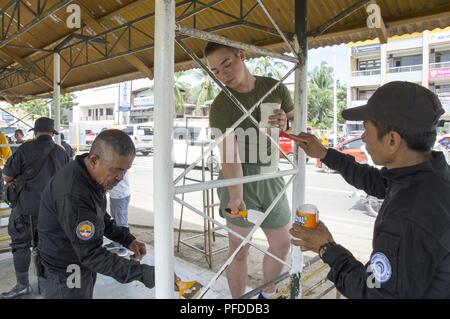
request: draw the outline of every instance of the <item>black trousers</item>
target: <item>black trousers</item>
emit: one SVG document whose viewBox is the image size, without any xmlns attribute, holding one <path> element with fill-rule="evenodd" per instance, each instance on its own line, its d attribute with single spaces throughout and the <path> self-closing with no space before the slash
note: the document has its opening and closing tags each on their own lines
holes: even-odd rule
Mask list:
<svg viewBox="0 0 450 319">
<path fill-rule="evenodd" d="M 78 287 L 75 286 L 74 274 L 51 270 L 43 266 L 43 275 L 38 278 L 41 294 L 44 299 L 92 299 L 94 287 L 96 280 L 96 273 L 91 271 L 82 269 L 80 273 L 80 278 Z"/>
<path fill-rule="evenodd" d="M 27 273 L 31 262 L 31 252 L 32 242 L 34 238 L 34 244 L 37 245 L 37 216 L 32 216 L 31 220 L 29 215 L 18 214 L 13 210 L 9 218 L 8 231 L 9 235 L 11 238 L 11 242 L 10 246 L 12 250 L 15 270 L 17 275 Z"/>
</svg>

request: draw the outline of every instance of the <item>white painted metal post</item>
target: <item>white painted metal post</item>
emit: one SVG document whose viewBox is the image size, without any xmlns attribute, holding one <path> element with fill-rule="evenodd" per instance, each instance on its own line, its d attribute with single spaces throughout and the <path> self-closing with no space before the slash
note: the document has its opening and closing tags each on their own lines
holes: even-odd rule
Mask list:
<svg viewBox="0 0 450 319">
<path fill-rule="evenodd" d="M 294 98 L 294 109 L 295 113 L 294 126 L 295 134 L 298 134 L 302 131 L 306 131 L 307 121 L 307 40 L 306 36 L 307 20 L 307 0 L 296 0 L 296 12 L 295 16 L 296 20 L 296 47 L 300 61 L 297 69 L 295 73 Z M 293 212 L 299 206 L 305 202 L 305 195 L 306 161 L 306 157 L 304 152 L 297 147 L 297 156 L 298 172 L 293 184 L 293 191 L 292 206 Z"/>
<path fill-rule="evenodd" d="M 333 137 L 333 145 L 334 147 L 337 143 L 338 132 L 336 131 L 338 130 L 337 123 L 337 108 L 338 110 L 337 103 L 337 84 L 336 55 L 336 46 L 332 46 L 333 60 L 333 106 L 334 114 L 333 119 L 334 117 L 333 128 L 333 132 L 334 130 Z"/>
<path fill-rule="evenodd" d="M 422 71 L 422 86 L 429 88 L 429 80 L 430 60 L 430 51 L 429 38 L 430 34 L 429 30 L 425 30 L 423 33 L 422 39 L 423 43 L 422 48 L 423 46 L 423 51 L 422 55 L 423 57 L 423 61 L 422 66 L 423 64 Z"/>
<path fill-rule="evenodd" d="M 53 83 L 54 87 L 53 95 L 54 111 L 54 115 L 55 131 L 60 132 L 61 127 L 60 122 L 61 124 L 60 113 L 60 55 L 59 53 L 55 53 L 53 54 L 54 60 L 54 79 Z M 61 140 L 60 135 L 56 135 L 55 137 L 55 141 L 57 144 L 61 144 Z"/>
<path fill-rule="evenodd" d="M 172 130 L 174 99 L 174 56 L 175 34 L 175 0 L 157 0 L 156 4 L 155 17 L 155 64 L 155 118 L 154 122 L 155 126 L 154 144 L 155 148 L 154 155 L 154 188 L 159 193 L 154 197 L 155 253 L 155 278 L 156 298 L 174 298 L 174 263 L 173 240 L 173 198 L 174 194 L 172 152 Z"/>
<path fill-rule="evenodd" d="M 294 97 L 294 129 L 296 135 L 302 131 L 306 131 L 307 121 L 307 55 L 308 51 L 306 31 L 307 31 L 307 0 L 296 0 L 295 5 L 295 25 L 296 35 L 295 48 L 298 52 L 299 64 L 295 74 Z M 295 159 L 298 167 L 298 171 L 293 183 L 292 205 L 293 221 L 297 209 L 301 204 L 305 203 L 306 183 L 306 158 L 305 153 L 296 145 Z M 303 267 L 303 254 L 298 246 L 292 246 L 292 264 L 291 275 L 301 274 Z M 301 276 L 298 283 L 298 297 L 302 298 Z M 295 290 L 292 286 L 291 291 L 291 296 Z M 292 281 L 290 285 L 296 285 Z"/>
</svg>

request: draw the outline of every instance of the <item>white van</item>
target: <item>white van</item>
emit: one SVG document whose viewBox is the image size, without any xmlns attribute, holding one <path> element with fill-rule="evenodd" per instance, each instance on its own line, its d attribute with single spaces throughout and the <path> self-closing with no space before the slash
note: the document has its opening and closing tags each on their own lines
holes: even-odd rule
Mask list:
<svg viewBox="0 0 450 319">
<path fill-rule="evenodd" d="M 208 119 L 187 119 L 178 119 L 174 120 L 173 135 L 173 159 L 175 165 L 190 165 L 201 156 L 202 152 L 207 150 L 214 141 L 210 139 L 210 131 Z M 213 171 L 217 172 L 220 168 L 220 157 L 217 145 L 210 153 L 205 156 L 204 161 L 204 166 L 209 169 L 212 168 Z M 202 162 L 201 161 L 195 166 L 201 166 Z"/>
<path fill-rule="evenodd" d="M 110 128 L 120 129 L 130 136 L 133 141 L 135 145 L 136 151 L 141 153 L 146 156 L 154 151 L 153 139 L 154 133 L 153 122 L 147 122 L 143 123 L 135 124 L 120 125 L 116 125 Z"/>
</svg>

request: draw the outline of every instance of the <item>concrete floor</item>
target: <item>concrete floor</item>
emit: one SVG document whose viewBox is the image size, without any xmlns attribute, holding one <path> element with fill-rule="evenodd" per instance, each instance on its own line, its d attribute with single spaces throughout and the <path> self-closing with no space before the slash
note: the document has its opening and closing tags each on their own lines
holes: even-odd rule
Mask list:
<svg viewBox="0 0 450 319">
<path fill-rule="evenodd" d="M 148 289 L 141 283 L 137 281 L 126 284 L 121 284 L 114 279 L 109 277 L 98 275 L 94 291 L 94 299 L 151 299 L 155 297 L 155 289 Z M 208 284 L 209 280 L 215 275 L 210 271 L 189 263 L 176 257 L 175 266 L 175 271 L 182 280 L 187 281 L 196 280 L 204 285 Z M 11 253 L 4 253 L 0 255 L 0 292 L 7 291 L 15 285 L 15 278 L 12 255 Z M 211 290 L 205 295 L 204 299 L 226 299 L 230 298 L 227 282 L 225 278 L 221 277 L 213 286 Z M 37 293 L 37 279 L 32 270 L 30 279 L 33 292 L 31 296 L 24 297 L 24 299 L 39 299 L 40 297 Z M 154 251 L 153 247 L 147 246 L 147 254 L 142 262 L 150 265 L 154 265 Z M 174 292 L 174 298 L 178 298 L 177 292 Z"/>
</svg>

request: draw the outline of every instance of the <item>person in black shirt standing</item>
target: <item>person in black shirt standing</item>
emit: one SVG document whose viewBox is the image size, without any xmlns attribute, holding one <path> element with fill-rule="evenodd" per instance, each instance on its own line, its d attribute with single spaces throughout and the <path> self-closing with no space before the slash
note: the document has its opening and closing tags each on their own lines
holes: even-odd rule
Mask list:
<svg viewBox="0 0 450 319">
<path fill-rule="evenodd" d="M 375 221 L 372 252 L 369 262 L 365 265 L 355 259 L 347 249 L 335 243 L 333 237 L 324 224 L 320 223 L 317 229 L 309 229 L 295 224 L 291 230 L 294 244 L 300 246 L 303 251 L 309 250 L 317 253 L 331 267 L 328 277 L 342 294 L 349 298 L 450 298 L 450 169 L 442 153 L 431 151 L 436 138 L 436 130 L 440 117 L 444 112 L 438 97 L 428 89 L 413 83 L 396 81 L 384 85 L 377 90 L 364 106 L 348 109 L 342 112 L 344 119 L 352 121 L 364 121 L 365 133 L 361 136 L 375 165 L 385 166 L 380 170 L 371 166 L 357 163 L 353 157 L 325 147 L 312 135 L 303 133 L 292 137 L 308 156 L 321 159 L 328 167 L 339 172 L 348 183 L 384 201 Z"/>
<path fill-rule="evenodd" d="M 65 137 L 63 133 L 61 133 L 61 145 L 66 151 L 70 160 L 73 160 L 74 154 L 73 148 L 65 141 Z"/>
<path fill-rule="evenodd" d="M 31 253 L 30 248 L 36 245 L 36 231 L 41 193 L 53 175 L 69 161 L 67 155 L 62 147 L 54 143 L 53 136 L 59 133 L 54 130 L 54 122 L 51 118 L 41 117 L 35 121 L 34 128 L 36 139 L 22 144 L 8 160 L 3 170 L 3 178 L 8 183 L 20 175 L 35 162 L 39 160 L 45 153 L 45 149 L 50 150 L 44 161 L 42 166 L 34 176 L 26 182 L 26 185 L 19 195 L 17 206 L 13 207 L 8 226 L 8 232 L 11 238 L 11 245 L 17 282 L 17 285 L 7 292 L 1 294 L 1 298 L 6 299 L 11 299 L 31 293 L 31 288 L 29 284 L 29 277 L 28 273 L 31 260 Z"/>
</svg>

